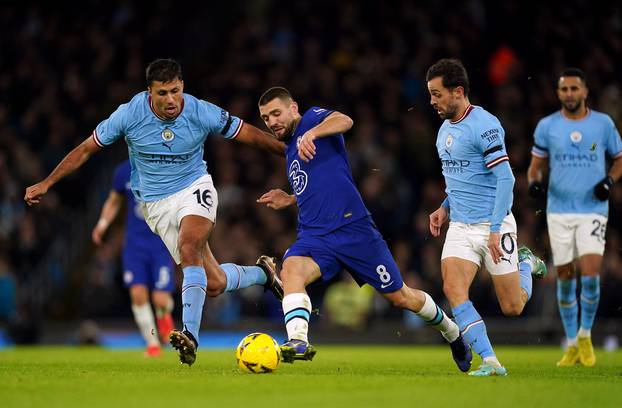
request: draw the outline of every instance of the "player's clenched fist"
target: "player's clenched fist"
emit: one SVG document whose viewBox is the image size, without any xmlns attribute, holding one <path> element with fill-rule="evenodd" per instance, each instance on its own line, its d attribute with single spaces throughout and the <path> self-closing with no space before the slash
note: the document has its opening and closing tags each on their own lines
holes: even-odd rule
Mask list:
<svg viewBox="0 0 622 408">
<path fill-rule="evenodd" d="M 595 186 L 593 191 L 596 198 L 601 201 L 605 201 L 609 199 L 611 189 L 614 183 L 614 179 L 608 175 L 597 184 Z"/>
<path fill-rule="evenodd" d="M 316 138 L 312 131 L 307 131 L 301 138 L 298 147 L 298 153 L 300 158 L 306 162 L 309 162 L 314 156 L 316 152 L 316 148 L 313 140 Z"/>
<path fill-rule="evenodd" d="M 24 199 L 29 206 L 40 203 L 41 197 L 47 193 L 49 187 L 46 182 L 41 182 L 27 188 L 25 194 Z"/>
</svg>

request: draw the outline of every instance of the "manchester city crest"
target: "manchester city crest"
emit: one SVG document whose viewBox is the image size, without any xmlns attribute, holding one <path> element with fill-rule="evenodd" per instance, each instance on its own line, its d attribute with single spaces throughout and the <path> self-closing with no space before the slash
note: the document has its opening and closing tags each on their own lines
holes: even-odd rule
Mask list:
<svg viewBox="0 0 622 408">
<path fill-rule="evenodd" d="M 169 142 L 174 139 L 175 135 L 174 134 L 170 129 L 167 128 L 163 130 L 161 134 L 162 139 L 166 142 Z"/>
<path fill-rule="evenodd" d="M 445 143 L 446 147 L 449 148 L 452 146 L 453 142 L 453 136 L 450 134 L 448 134 L 446 138 Z"/>
<path fill-rule="evenodd" d="M 582 134 L 578 131 L 574 131 L 570 133 L 570 137 L 571 141 L 575 143 L 579 143 L 582 139 Z"/>
</svg>

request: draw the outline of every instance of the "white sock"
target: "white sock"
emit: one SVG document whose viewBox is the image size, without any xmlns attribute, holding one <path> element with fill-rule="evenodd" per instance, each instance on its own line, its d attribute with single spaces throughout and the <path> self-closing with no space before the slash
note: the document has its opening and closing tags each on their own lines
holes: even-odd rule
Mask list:
<svg viewBox="0 0 622 408">
<path fill-rule="evenodd" d="M 415 313 L 420 317 L 429 325 L 439 331 L 446 340 L 450 343 L 456 340 L 459 335 L 459 326 L 449 318 L 444 312 L 434 301 L 429 294 L 424 291 L 425 301 L 420 311 Z"/>
<path fill-rule="evenodd" d="M 157 337 L 157 332 L 155 324 L 154 316 L 149 303 L 146 303 L 142 305 L 138 305 L 132 304 L 132 309 L 136 323 L 143 338 L 148 346 L 155 345 L 159 345 L 159 341 Z"/>
<path fill-rule="evenodd" d="M 305 293 L 293 293 L 284 297 L 282 302 L 284 315 L 284 320 L 288 335 L 288 340 L 295 339 L 302 340 L 308 343 L 308 324 L 310 319 L 311 309 L 311 302 L 309 296 Z"/>
<path fill-rule="evenodd" d="M 589 337 L 591 337 L 591 330 L 584 329 L 583 327 L 580 327 L 578 333 L 578 337 L 584 338 Z"/>
<path fill-rule="evenodd" d="M 577 337 L 573 337 L 575 338 L 567 338 L 567 344 L 569 347 L 572 346 L 576 347 L 578 346 Z"/>
<path fill-rule="evenodd" d="M 485 364 L 489 364 L 497 368 L 503 367 L 499 361 L 496 356 L 491 356 L 483 359 L 483 361 Z"/>
</svg>

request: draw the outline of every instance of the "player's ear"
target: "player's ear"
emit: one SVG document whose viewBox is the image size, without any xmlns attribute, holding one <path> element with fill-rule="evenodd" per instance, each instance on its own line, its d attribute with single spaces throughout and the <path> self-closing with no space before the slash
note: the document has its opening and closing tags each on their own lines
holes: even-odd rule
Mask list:
<svg viewBox="0 0 622 408">
<path fill-rule="evenodd" d="M 454 96 L 459 97 L 465 97 L 464 88 L 465 87 L 460 86 L 456 86 L 453 91 L 454 92 Z"/>
<path fill-rule="evenodd" d="M 290 107 L 290 108 L 293 113 L 297 113 L 299 112 L 297 103 L 294 101 L 292 101 Z"/>
</svg>

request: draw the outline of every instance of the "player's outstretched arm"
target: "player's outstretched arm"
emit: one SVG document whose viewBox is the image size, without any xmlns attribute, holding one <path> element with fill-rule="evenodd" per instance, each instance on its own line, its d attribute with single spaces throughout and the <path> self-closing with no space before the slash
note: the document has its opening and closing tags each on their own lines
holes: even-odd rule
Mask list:
<svg viewBox="0 0 622 408">
<path fill-rule="evenodd" d="M 267 207 L 279 210 L 290 206 L 296 204 L 296 196 L 287 194 L 284 190 L 279 189 L 273 189 L 266 193 L 261 196 L 256 202 L 266 204 Z"/>
<path fill-rule="evenodd" d="M 353 120 L 345 114 L 335 111 L 329 115 L 320 123 L 306 132 L 302 137 L 298 146 L 298 153 L 300 158 L 306 162 L 310 161 L 314 156 L 316 152 L 315 148 L 314 139 L 344 133 L 353 127 Z"/>
<path fill-rule="evenodd" d="M 103 237 L 109 226 L 114 220 L 118 214 L 124 199 L 123 195 L 113 190 L 112 190 L 109 195 L 104 204 L 99 219 L 92 232 L 92 240 L 97 245 L 101 245 Z"/>
<path fill-rule="evenodd" d="M 24 199 L 29 206 L 39 203 L 42 196 L 46 194 L 49 189 L 61 179 L 70 174 L 82 166 L 90 157 L 94 153 L 100 149 L 90 135 L 88 138 L 66 155 L 54 170 L 42 181 L 27 188 L 25 194 Z"/>
<path fill-rule="evenodd" d="M 275 137 L 268 133 L 262 131 L 254 126 L 244 122 L 239 133 L 235 138 L 235 140 L 248 145 L 259 148 L 283 157 L 285 156 L 285 144 L 277 140 Z"/>
</svg>

